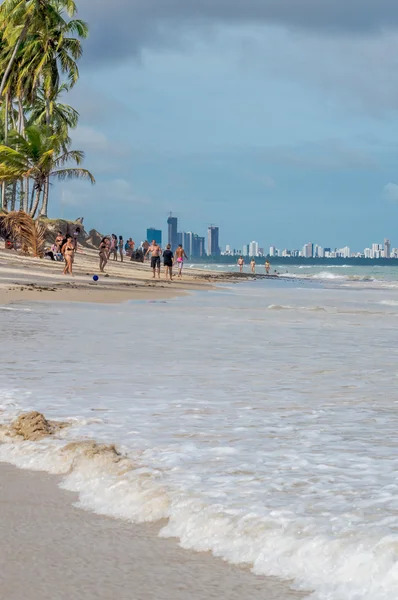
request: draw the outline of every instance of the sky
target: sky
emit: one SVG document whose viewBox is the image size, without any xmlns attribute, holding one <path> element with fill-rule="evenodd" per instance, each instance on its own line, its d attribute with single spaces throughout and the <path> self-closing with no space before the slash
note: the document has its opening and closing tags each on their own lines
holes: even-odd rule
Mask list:
<svg viewBox="0 0 398 600">
<path fill-rule="evenodd" d="M 169 211 L 179 218 L 179 229 L 205 235 L 209 224 L 220 226 L 220 244 L 239 248 L 255 239 L 261 247 L 300 248 L 309 241 L 328 247 L 349 246 L 356 251 L 388 237 L 398 248 L 398 2 L 389 0 L 183 0 L 78 0 L 79 16 L 88 22 L 91 30 L 80 65 L 81 79 L 67 99 L 81 114 L 79 128 L 73 132 L 73 146 L 86 152 L 85 164 L 98 180 L 94 187 L 85 182 L 68 182 L 54 186 L 49 216 L 84 217 L 86 227 L 144 240 L 147 227 L 161 228 L 166 236 L 166 222 Z"/>
</svg>

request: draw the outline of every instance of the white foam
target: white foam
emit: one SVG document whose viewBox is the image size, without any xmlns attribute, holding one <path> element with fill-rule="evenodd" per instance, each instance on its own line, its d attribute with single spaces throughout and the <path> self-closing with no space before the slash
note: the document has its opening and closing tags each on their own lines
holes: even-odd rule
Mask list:
<svg viewBox="0 0 398 600">
<path fill-rule="evenodd" d="M 393 394 L 397 384 L 395 312 L 379 302 L 398 302 L 396 291 L 363 290 L 301 286 L 296 289 L 285 282 L 266 282 L 161 304 L 126 305 L 118 307 L 65 306 L 60 315 L 40 305 L 34 313 L 20 313 L 14 324 L 6 314 L 0 317 L 3 344 L 10 349 L 0 376 L 0 419 L 7 422 L 21 410 L 40 409 L 49 419 L 70 419 L 74 426 L 61 431 L 63 437 L 42 442 L 0 445 L 0 458 L 24 468 L 42 469 L 63 475 L 63 486 L 78 493 L 81 508 L 136 522 L 169 519 L 161 534 L 177 536 L 184 547 L 210 551 L 232 562 L 250 564 L 255 571 L 294 580 L 296 585 L 314 592 L 314 598 L 325 600 L 395 600 L 397 593 L 395 538 L 398 534 L 398 500 L 396 438 L 398 418 Z M 127 458 L 115 462 L 107 452 L 90 457 L 65 445 L 76 439 L 95 439 L 102 443 L 116 443 Z"/>
</svg>

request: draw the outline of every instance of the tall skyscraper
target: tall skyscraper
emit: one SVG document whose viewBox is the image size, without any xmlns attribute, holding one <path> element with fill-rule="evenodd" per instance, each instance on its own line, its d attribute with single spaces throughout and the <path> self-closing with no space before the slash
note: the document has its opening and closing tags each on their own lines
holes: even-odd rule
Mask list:
<svg viewBox="0 0 398 600">
<path fill-rule="evenodd" d="M 214 226 L 210 226 L 208 229 L 208 255 L 211 256 L 219 256 L 220 254 L 219 241 L 219 228 Z"/>
<path fill-rule="evenodd" d="M 175 217 L 173 217 L 171 211 L 169 217 L 167 221 L 168 227 L 168 242 L 171 246 L 173 251 L 177 248 L 178 244 L 178 235 L 177 231 L 178 227 L 178 219 Z"/>
<path fill-rule="evenodd" d="M 313 243 L 308 243 L 307 245 L 306 243 L 303 249 L 303 256 L 307 258 L 312 258 L 314 253 L 314 250 Z"/>
<path fill-rule="evenodd" d="M 162 231 L 154 228 L 148 228 L 147 231 L 147 239 L 150 243 L 153 240 L 155 240 L 157 244 L 161 246 L 162 244 Z"/>
<path fill-rule="evenodd" d="M 259 246 L 257 242 L 256 241 L 252 241 L 249 245 L 249 255 L 253 257 L 257 257 L 259 253 Z"/>
<path fill-rule="evenodd" d="M 389 239 L 384 239 L 384 258 L 391 258 L 391 243 Z"/>
</svg>

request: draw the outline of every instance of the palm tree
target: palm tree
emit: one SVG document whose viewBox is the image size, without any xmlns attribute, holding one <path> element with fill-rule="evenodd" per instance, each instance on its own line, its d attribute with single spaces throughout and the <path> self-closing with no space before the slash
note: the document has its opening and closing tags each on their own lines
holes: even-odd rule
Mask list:
<svg viewBox="0 0 398 600">
<path fill-rule="evenodd" d="M 45 30 L 51 25 L 53 27 L 57 24 L 62 29 L 67 23 L 63 17 L 64 11 L 71 19 L 77 14 L 77 8 L 74 0 L 5 0 L 0 6 L 0 31 L 2 39 L 5 41 L 10 51 L 9 55 L 4 63 L 4 69 L 0 85 L 0 98 L 2 97 L 6 84 L 19 51 L 22 44 L 27 39 L 29 35 L 34 35 L 38 32 Z"/>
<path fill-rule="evenodd" d="M 61 95 L 69 90 L 68 84 L 62 84 L 59 88 L 52 90 L 51 96 L 47 97 L 44 90 L 39 89 L 33 106 L 30 113 L 30 121 L 32 124 L 45 125 L 49 122 L 52 133 L 57 136 L 63 152 L 67 152 L 71 142 L 69 135 L 69 130 L 76 128 L 78 123 L 79 113 L 72 107 L 59 101 Z M 42 206 L 40 212 L 40 216 L 47 218 L 49 194 L 49 182 L 47 179 L 44 186 Z"/>
<path fill-rule="evenodd" d="M 33 202 L 30 214 L 34 218 L 40 202 L 40 198 L 47 178 L 55 177 L 60 180 L 71 179 L 88 179 L 94 185 L 95 180 L 92 174 L 87 170 L 79 167 L 84 158 L 84 152 L 77 150 L 63 150 L 58 137 L 46 128 L 41 128 L 35 124 L 25 129 L 25 137 L 15 131 L 9 132 L 9 145 L 0 145 L 0 181 L 15 181 L 25 177 L 33 180 L 32 198 Z M 71 162 L 75 163 L 77 167 L 67 167 Z"/>
</svg>

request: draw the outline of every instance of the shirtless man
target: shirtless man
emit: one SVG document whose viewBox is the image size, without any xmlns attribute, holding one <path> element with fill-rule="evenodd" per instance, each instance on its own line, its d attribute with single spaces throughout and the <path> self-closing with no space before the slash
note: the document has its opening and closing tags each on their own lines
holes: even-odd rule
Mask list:
<svg viewBox="0 0 398 600">
<path fill-rule="evenodd" d="M 240 256 L 240 257 L 237 262 L 237 263 L 239 267 L 240 273 L 242 273 L 243 272 L 244 260 L 242 256 Z"/>
<path fill-rule="evenodd" d="M 184 247 L 183 249 L 182 244 L 179 244 L 179 245 L 175 252 L 175 261 L 177 262 L 178 268 L 178 277 L 181 278 L 182 276 L 183 265 L 184 261 L 184 257 L 188 259 L 188 257 L 185 252 Z"/>
<path fill-rule="evenodd" d="M 160 279 L 160 266 L 161 248 L 156 242 L 154 239 L 149 247 L 145 255 L 145 258 L 150 252 L 151 254 L 151 267 L 153 270 L 153 278 L 157 277 L 156 276 L 156 269 L 158 274 L 158 278 Z"/>
</svg>

